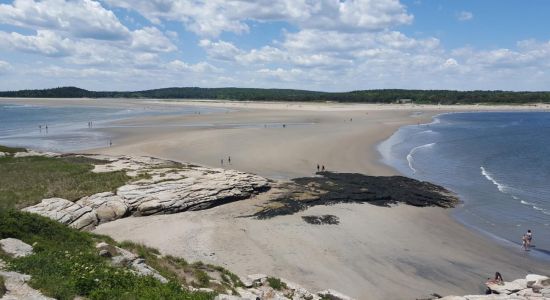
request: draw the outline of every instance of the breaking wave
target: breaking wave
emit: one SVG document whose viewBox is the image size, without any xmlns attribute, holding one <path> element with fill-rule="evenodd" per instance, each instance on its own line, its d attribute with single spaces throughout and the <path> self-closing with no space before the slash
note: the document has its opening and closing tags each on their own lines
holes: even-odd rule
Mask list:
<svg viewBox="0 0 550 300">
<path fill-rule="evenodd" d="M 499 191 L 505 193 L 506 191 L 507 186 L 503 184 L 500 183 L 493 178 L 491 173 L 490 173 L 482 166 L 479 168 L 481 169 L 481 173 L 486 179 L 490 181 L 495 185 L 496 185 Z"/>
<path fill-rule="evenodd" d="M 413 160 L 414 162 L 413 156 L 416 152 L 422 149 L 429 148 L 433 147 L 436 143 L 429 143 L 424 145 L 418 146 L 412 149 L 411 150 L 407 155 L 406 158 L 407 159 L 409 168 L 414 172 L 412 173 L 416 173 L 417 171 L 413 166 Z"/>
</svg>

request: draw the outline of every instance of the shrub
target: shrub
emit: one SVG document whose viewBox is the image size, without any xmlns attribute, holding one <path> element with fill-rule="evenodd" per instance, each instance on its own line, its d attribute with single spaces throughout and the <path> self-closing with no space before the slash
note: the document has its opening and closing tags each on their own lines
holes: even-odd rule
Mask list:
<svg viewBox="0 0 550 300">
<path fill-rule="evenodd" d="M 286 283 L 282 282 L 279 278 L 269 277 L 267 279 L 268 284 L 274 289 L 277 290 L 282 290 L 287 288 L 287 287 Z"/>
</svg>

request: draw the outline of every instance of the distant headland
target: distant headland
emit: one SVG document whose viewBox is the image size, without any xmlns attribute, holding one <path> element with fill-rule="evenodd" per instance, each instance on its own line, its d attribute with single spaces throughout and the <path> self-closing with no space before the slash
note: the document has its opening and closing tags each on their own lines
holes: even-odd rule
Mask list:
<svg viewBox="0 0 550 300">
<path fill-rule="evenodd" d="M 59 88 L 11 91 L 0 91 L 0 97 L 37 98 L 144 98 L 167 99 L 202 99 L 225 100 L 270 101 L 291 101 L 304 102 L 327 101 L 358 103 L 445 104 L 513 104 L 542 103 L 550 103 L 550 92 L 544 91 L 478 91 L 433 90 L 382 89 L 362 90 L 344 92 L 327 92 L 291 89 L 272 89 L 227 87 L 221 88 L 175 87 L 137 91 L 91 91 L 75 87 L 57 87 Z"/>
</svg>

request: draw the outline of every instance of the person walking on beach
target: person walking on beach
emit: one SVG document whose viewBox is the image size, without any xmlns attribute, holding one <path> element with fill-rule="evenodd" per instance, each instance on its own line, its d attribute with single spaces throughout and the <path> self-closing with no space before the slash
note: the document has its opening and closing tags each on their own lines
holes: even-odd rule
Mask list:
<svg viewBox="0 0 550 300">
<path fill-rule="evenodd" d="M 320 167 L 318 163 L 317 165 L 317 172 L 321 171 L 320 170 Z"/>
<path fill-rule="evenodd" d="M 112 147 L 112 139 L 110 139 L 109 142 L 109 147 Z"/>
<path fill-rule="evenodd" d="M 321 170 L 323 173 L 325 171 L 325 167 L 326 166 L 322 165 Z"/>
<path fill-rule="evenodd" d="M 231 158 L 232 157 L 228 156 L 228 164 L 231 164 Z"/>
</svg>

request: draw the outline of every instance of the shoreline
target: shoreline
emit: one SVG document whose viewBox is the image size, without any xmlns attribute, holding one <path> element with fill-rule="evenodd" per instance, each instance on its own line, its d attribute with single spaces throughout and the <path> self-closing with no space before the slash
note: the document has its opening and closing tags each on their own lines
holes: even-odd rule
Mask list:
<svg viewBox="0 0 550 300">
<path fill-rule="evenodd" d="M 471 198 L 467 201 L 468 197 L 458 191 L 453 191 L 461 201 L 460 205 L 453 208 L 449 212 L 449 216 L 459 224 L 467 228 L 473 232 L 486 237 L 492 240 L 499 245 L 507 248 L 511 251 L 515 251 L 521 247 L 521 243 L 509 237 L 499 235 L 468 219 L 466 215 L 468 208 L 463 205 L 472 200 Z M 550 261 L 550 251 L 539 248 L 532 248 L 529 255 L 545 261 Z M 434 123 L 436 119 L 447 115 L 466 114 L 487 113 L 484 111 L 466 111 L 462 112 L 446 112 L 437 114 L 432 116 L 432 122 L 420 124 L 421 125 L 430 125 Z M 378 144 L 379 153 L 381 153 L 382 161 L 387 165 L 403 176 L 409 176 L 411 175 L 401 171 L 399 167 L 394 165 L 383 156 L 385 156 L 382 152 L 381 146 L 389 140 L 389 138 Z M 399 130 L 412 125 L 404 125 L 397 130 L 392 136 L 393 137 Z M 447 188 L 453 188 L 442 183 L 437 183 Z M 548 111 L 540 111 L 544 113 Z M 428 181 L 432 182 L 428 177 Z"/>
<path fill-rule="evenodd" d="M 521 277 L 526 272 L 550 266 L 501 246 L 460 223 L 447 210 L 401 206 L 390 208 L 380 208 L 369 205 L 341 205 L 311 208 L 304 212 L 268 220 L 243 219 L 244 212 L 251 212 L 263 201 L 261 196 L 255 199 L 232 203 L 200 212 L 186 212 L 175 215 L 129 218 L 101 225 L 96 232 L 110 235 L 117 240 L 129 239 L 160 249 L 162 253 L 218 263 L 241 274 L 266 273 L 302 283 L 308 288 L 331 287 L 361 299 L 368 293 L 368 299 L 399 299 L 436 292 L 442 294 L 461 294 L 474 293 L 480 278 L 484 279 L 494 273 L 496 268 L 509 277 Z M 233 164 L 221 166 L 281 179 L 313 174 L 316 161 L 329 161 L 327 167 L 329 171 L 366 173 L 372 175 L 394 175 L 400 172 L 381 162 L 377 146 L 401 127 L 431 120 L 434 116 L 449 112 L 438 107 L 374 106 L 330 104 L 290 105 L 286 103 L 247 104 L 230 102 L 224 105 L 237 111 L 197 116 L 193 115 L 143 117 L 117 122 L 118 127 L 107 129 L 118 136 L 112 148 L 100 148 L 82 152 L 153 156 L 217 167 L 223 154 L 216 149 L 229 149 Z M 300 218 L 305 214 L 330 214 L 338 214 L 343 223 L 335 226 L 306 225 Z M 184 127 L 180 124 L 212 123 L 208 126 Z M 275 126 L 271 129 L 261 126 L 269 121 Z M 277 126 L 294 123 L 307 125 L 289 125 L 286 129 Z M 248 126 L 234 126 L 235 120 Z M 402 290 L 394 291 L 396 283 Z M 141 127 L 122 127 L 135 124 Z M 421 116 L 412 114 L 421 110 Z M 548 110 L 547 106 L 536 110 Z"/>
</svg>

